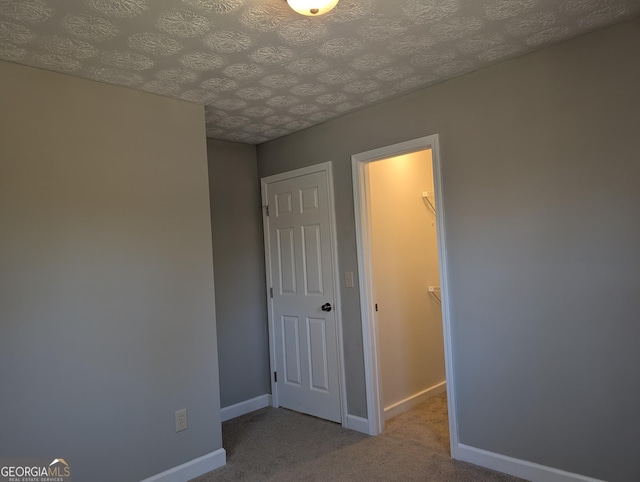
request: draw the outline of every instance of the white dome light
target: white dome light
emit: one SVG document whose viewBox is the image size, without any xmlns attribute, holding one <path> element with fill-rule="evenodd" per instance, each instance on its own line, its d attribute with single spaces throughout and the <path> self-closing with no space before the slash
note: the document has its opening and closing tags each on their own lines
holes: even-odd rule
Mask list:
<svg viewBox="0 0 640 482">
<path fill-rule="evenodd" d="M 339 0 L 286 0 L 290 7 L 295 11 L 303 15 L 310 16 L 319 16 L 325 14 L 335 7 Z"/>
</svg>

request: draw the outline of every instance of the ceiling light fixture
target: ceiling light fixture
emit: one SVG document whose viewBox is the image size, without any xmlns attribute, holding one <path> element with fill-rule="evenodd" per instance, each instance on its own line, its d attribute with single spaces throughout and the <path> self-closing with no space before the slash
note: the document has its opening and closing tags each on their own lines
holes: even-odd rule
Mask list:
<svg viewBox="0 0 640 482">
<path fill-rule="evenodd" d="M 319 16 L 325 14 L 335 7 L 339 0 L 286 0 L 290 7 L 295 11 L 303 15 L 310 16 Z"/>
</svg>

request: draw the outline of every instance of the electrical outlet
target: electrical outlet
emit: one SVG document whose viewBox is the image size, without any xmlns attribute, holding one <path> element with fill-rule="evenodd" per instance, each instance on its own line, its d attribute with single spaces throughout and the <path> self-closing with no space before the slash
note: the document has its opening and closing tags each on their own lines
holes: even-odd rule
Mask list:
<svg viewBox="0 0 640 482">
<path fill-rule="evenodd" d="M 176 432 L 182 431 L 187 429 L 188 427 L 188 423 L 187 412 L 186 408 L 182 409 L 175 412 L 175 418 Z"/>
</svg>

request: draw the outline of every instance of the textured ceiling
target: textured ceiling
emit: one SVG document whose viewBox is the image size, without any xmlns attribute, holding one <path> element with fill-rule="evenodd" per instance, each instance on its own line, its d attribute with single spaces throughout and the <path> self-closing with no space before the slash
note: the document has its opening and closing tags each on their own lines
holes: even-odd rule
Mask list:
<svg viewBox="0 0 640 482">
<path fill-rule="evenodd" d="M 640 0 L 342 0 L 329 14 L 314 19 L 293 12 L 283 0 L 0 0 L 0 59 L 125 86 L 206 105 L 207 135 L 213 138 L 256 144 L 314 125 L 353 110 L 388 99 L 504 59 L 546 46 L 640 13 Z"/>
</svg>

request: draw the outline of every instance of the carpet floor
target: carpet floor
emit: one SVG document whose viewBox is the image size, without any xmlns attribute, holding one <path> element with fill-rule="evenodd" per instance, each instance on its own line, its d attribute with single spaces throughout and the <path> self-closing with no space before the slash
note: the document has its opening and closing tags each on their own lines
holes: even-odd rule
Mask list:
<svg viewBox="0 0 640 482">
<path fill-rule="evenodd" d="M 227 465 L 193 480 L 192 482 L 245 481 L 432 481 L 444 482 L 453 481 L 478 482 L 492 481 L 509 482 L 521 480 L 466 463 L 452 460 L 449 455 L 449 438 L 446 393 L 429 399 L 414 408 L 387 421 L 384 433 L 376 438 L 345 429 L 340 425 L 284 409 L 265 408 L 223 423 L 223 445 L 227 454 Z"/>
</svg>

